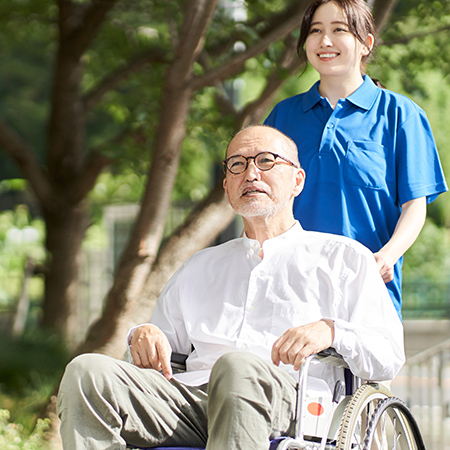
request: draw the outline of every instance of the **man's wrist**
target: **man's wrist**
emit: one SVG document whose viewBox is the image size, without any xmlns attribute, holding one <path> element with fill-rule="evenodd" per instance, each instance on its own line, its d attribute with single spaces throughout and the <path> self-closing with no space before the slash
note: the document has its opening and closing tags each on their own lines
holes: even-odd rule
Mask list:
<svg viewBox="0 0 450 450">
<path fill-rule="evenodd" d="M 330 331 L 331 335 L 331 342 L 330 347 L 334 341 L 335 337 L 335 329 L 334 320 L 327 318 L 322 318 L 321 321 L 325 323 L 328 327 Z"/>
</svg>

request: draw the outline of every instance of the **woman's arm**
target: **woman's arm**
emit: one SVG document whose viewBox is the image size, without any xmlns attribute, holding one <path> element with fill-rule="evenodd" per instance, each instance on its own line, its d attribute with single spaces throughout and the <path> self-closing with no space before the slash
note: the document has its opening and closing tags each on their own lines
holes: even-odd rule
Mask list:
<svg viewBox="0 0 450 450">
<path fill-rule="evenodd" d="M 402 212 L 399 219 L 393 234 L 391 238 L 379 251 L 374 254 L 380 273 L 385 283 L 389 282 L 393 279 L 394 271 L 394 265 L 403 254 L 407 251 L 417 238 L 424 224 L 426 216 L 426 197 L 421 197 L 407 202 L 402 205 Z"/>
</svg>

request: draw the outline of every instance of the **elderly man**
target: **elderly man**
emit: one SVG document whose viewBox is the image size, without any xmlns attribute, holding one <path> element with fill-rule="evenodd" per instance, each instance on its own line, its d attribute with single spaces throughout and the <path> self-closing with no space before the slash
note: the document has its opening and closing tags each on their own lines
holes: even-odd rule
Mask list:
<svg viewBox="0 0 450 450">
<path fill-rule="evenodd" d="M 292 214 L 293 199 L 302 191 L 305 173 L 299 166 L 296 145 L 278 130 L 263 126 L 253 126 L 240 131 L 229 144 L 224 164 L 225 172 L 224 187 L 229 203 L 244 220 L 244 236 L 199 252 L 186 262 L 170 280 L 160 296 L 150 324 L 141 325 L 130 330 L 128 342 L 134 365 L 100 355 L 83 355 L 74 359 L 67 367 L 60 389 L 58 410 L 62 422 L 61 431 L 65 449 L 125 449 L 126 443 L 138 446 L 206 446 L 207 450 L 268 449 L 270 437 L 292 433 L 295 407 L 295 381 L 290 372 L 297 370 L 307 356 L 332 346 L 342 355 L 354 373 L 364 379 L 387 380 L 394 377 L 404 362 L 402 326 L 378 271 L 372 253 L 361 245 L 347 238 L 303 230 Z M 341 369 L 325 365 L 312 367 L 313 376 L 325 380 L 331 386 L 343 376 Z M 171 352 L 189 353 L 186 374 L 173 375 L 170 365 Z"/>
</svg>

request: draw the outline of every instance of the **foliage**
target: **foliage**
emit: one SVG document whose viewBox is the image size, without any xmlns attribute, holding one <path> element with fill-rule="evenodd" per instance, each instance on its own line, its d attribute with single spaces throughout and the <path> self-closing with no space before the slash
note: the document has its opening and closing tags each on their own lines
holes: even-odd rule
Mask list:
<svg viewBox="0 0 450 450">
<path fill-rule="evenodd" d="M 24 429 L 23 425 L 9 422 L 10 416 L 9 411 L 4 409 L 0 411 L 0 447 L 4 450 L 39 450 L 45 448 L 44 434 L 49 429 L 49 421 L 40 419 L 38 421 L 34 431 L 30 434 Z"/>
<path fill-rule="evenodd" d="M 29 329 L 24 336 L 16 340 L 5 334 L 0 335 L 0 357 L 1 361 L 0 370 L 0 403 L 9 410 L 14 421 L 24 424 L 28 431 L 32 430 L 36 415 L 40 412 L 47 399 L 52 393 L 55 385 L 61 377 L 63 370 L 69 359 L 69 353 L 56 335 L 45 334 L 35 329 Z"/>
<path fill-rule="evenodd" d="M 113 202 L 139 202 L 147 180 L 147 171 L 154 159 L 155 137 L 160 118 L 168 66 L 181 57 L 174 54 L 179 40 L 188 36 L 179 35 L 186 1 L 133 0 L 117 2 L 104 21 L 91 45 L 81 56 L 82 83 L 76 87 L 82 94 L 81 101 L 86 101 L 107 78 L 146 52 L 153 54 L 153 58 L 130 73 L 117 85 L 113 87 L 88 111 L 85 129 L 78 130 L 87 137 L 81 148 L 85 154 L 99 154 L 110 158 L 110 166 L 102 171 L 89 195 L 91 225 L 83 244 L 87 247 L 104 247 L 106 243 L 101 228 L 102 207 Z M 54 0 L 14 0 L 0 3 L 0 45 L 2 49 L 2 63 L 0 67 L 0 113 L 16 132 L 33 147 L 45 175 L 50 169 L 46 147 L 50 138 L 49 119 L 52 111 L 51 96 L 58 45 L 61 41 L 58 28 L 58 3 Z M 177 176 L 171 196 L 172 200 L 196 202 L 204 198 L 219 176 L 220 164 L 227 142 L 239 123 L 239 113 L 263 91 L 267 80 L 276 68 L 285 81 L 285 88 L 274 96 L 273 102 L 307 89 L 318 76 L 309 67 L 302 77 L 295 76 L 288 80 L 289 71 L 280 68 L 278 59 L 285 49 L 285 42 L 273 42 L 266 50 L 247 60 L 241 72 L 203 87 L 192 96 Z M 446 32 L 433 32 L 449 24 L 449 3 L 445 0 L 435 1 L 401 0 L 382 36 L 384 45 L 380 46 L 377 59 L 370 68 L 370 74 L 382 80 L 389 88 L 407 94 L 428 112 L 446 170 L 450 174 L 450 145 L 446 131 L 450 90 L 448 83 L 450 50 Z M 13 342 L 5 336 L 0 336 L 0 397 L 7 405 L 15 422 L 20 421 L 31 427 L 32 418 L 60 375 L 67 360 L 66 351 L 57 345 L 53 336 L 28 335 L 20 341 Z M 204 39 L 205 48 L 192 66 L 192 76 L 199 76 L 233 59 L 238 53 L 257 45 L 272 14 L 283 10 L 290 2 L 286 0 L 254 0 L 245 2 L 222 2 Z M 0 275 L 11 279 L 23 269 L 24 255 L 31 254 L 40 262 L 45 257 L 43 222 L 32 217 L 24 205 L 0 215 Z M 405 257 L 405 279 L 421 276 L 436 279 L 448 272 L 448 240 L 444 241 L 445 232 L 428 221 L 419 239 Z M 6 412 L 0 418 L 0 447 L 4 449 L 2 438 L 7 435 L 17 448 L 25 448 L 26 434 L 20 426 L 8 423 Z M 436 224 L 450 226 L 450 208 L 447 194 L 431 205 L 430 213 Z M 38 241 L 31 247 L 23 242 L 12 243 L 7 232 L 23 237 L 29 226 L 38 231 Z M 11 159 L 0 152 L 0 178 L 20 175 L 10 169 Z M 17 292 L 17 286 L 5 290 L 3 281 L 0 285 L 0 304 L 11 304 Z M 16 184 L 17 180 L 0 183 L 0 193 Z M 78 0 L 69 3 L 87 7 L 97 2 Z M 420 32 L 429 34 L 406 40 L 406 45 L 398 40 Z M 248 11 L 238 6 L 242 3 L 248 4 Z"/>
<path fill-rule="evenodd" d="M 6 210 L 0 214 L 0 307 L 8 305 L 14 302 L 20 290 L 20 285 L 22 281 L 24 269 L 27 259 L 30 259 L 35 265 L 43 262 L 45 258 L 45 251 L 43 243 L 45 234 L 43 220 L 31 217 L 27 206 L 23 204 L 19 204 L 12 210 Z M 40 299 L 42 292 L 42 280 L 38 278 L 33 278 L 28 289 L 28 293 L 31 299 Z"/>
<path fill-rule="evenodd" d="M 44 156 L 45 136 L 45 129 L 42 124 L 48 114 L 48 100 L 51 80 L 49 76 L 56 42 L 50 38 L 56 33 L 53 22 L 57 11 L 48 0 L 38 0 L 36 1 L 13 1 L 13 5 L 3 2 L 0 6 L 0 18 L 2 30 L 0 34 L 0 45 L 5 64 L 0 65 L 0 97 L 2 101 L 1 112 L 7 117 L 10 122 L 15 124 L 17 131 L 33 143 L 41 160 Z M 9 172 L 13 170 L 12 174 L 18 176 L 19 172 L 9 159 L 3 158 L 0 152 L 0 180 Z"/>
<path fill-rule="evenodd" d="M 399 2 L 395 10 L 383 32 L 375 61 L 368 68 L 369 75 L 379 79 L 387 88 L 401 93 L 409 97 L 425 110 L 430 121 L 439 151 L 445 174 L 450 174 L 450 136 L 447 131 L 450 114 L 450 43 L 447 38 L 450 27 L 450 2 L 446 0 L 418 1 L 414 0 L 410 2 Z M 450 195 L 447 193 L 442 195 L 428 207 L 428 216 L 432 218 L 436 224 L 450 228 Z"/>
<path fill-rule="evenodd" d="M 405 253 L 403 269 L 404 279 L 405 282 L 414 282 L 426 280 L 436 282 L 448 281 L 448 275 L 450 272 L 450 235 L 447 229 L 436 226 L 432 219 L 427 219 L 426 223 L 414 245 Z"/>
</svg>

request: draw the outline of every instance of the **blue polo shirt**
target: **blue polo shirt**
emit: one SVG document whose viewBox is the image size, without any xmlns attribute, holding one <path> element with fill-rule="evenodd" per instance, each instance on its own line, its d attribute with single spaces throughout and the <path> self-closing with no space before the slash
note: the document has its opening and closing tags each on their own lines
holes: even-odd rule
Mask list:
<svg viewBox="0 0 450 450">
<path fill-rule="evenodd" d="M 340 99 L 333 111 L 328 101 L 319 94 L 317 82 L 309 91 L 284 100 L 277 104 L 264 123 L 275 127 L 293 139 L 298 146 L 300 163 L 306 172 L 305 190 L 295 199 L 294 214 L 306 230 L 319 231 L 348 236 L 362 243 L 374 253 L 388 242 L 393 233 L 401 212 L 401 205 L 415 198 L 426 197 L 428 204 L 447 188 L 430 125 L 424 111 L 405 96 L 377 87 L 368 76 L 364 76 L 364 82 L 355 92 L 345 99 Z M 399 315 L 401 308 L 401 276 L 402 258 L 395 266 L 394 280 L 386 285 Z"/>
</svg>

